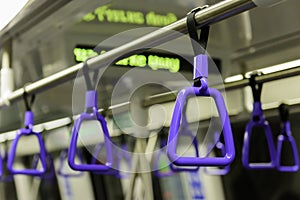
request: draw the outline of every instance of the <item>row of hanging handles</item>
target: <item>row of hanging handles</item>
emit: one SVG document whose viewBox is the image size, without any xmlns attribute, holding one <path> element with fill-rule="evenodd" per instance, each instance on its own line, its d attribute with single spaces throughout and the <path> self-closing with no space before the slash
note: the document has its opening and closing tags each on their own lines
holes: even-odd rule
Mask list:
<svg viewBox="0 0 300 200">
<path fill-rule="evenodd" d="M 159 157 L 155 160 L 154 165 L 158 165 L 160 154 L 166 154 L 170 161 L 169 167 L 170 171 L 164 174 L 158 170 L 155 172 L 157 176 L 164 176 L 173 174 L 173 172 L 188 171 L 197 171 L 200 166 L 209 167 L 221 167 L 215 169 L 205 168 L 205 172 L 209 174 L 224 175 L 228 173 L 230 169 L 229 165 L 232 163 L 235 157 L 235 150 L 233 136 L 229 118 L 222 94 L 216 89 L 208 87 L 208 58 L 205 53 L 209 34 L 209 26 L 205 26 L 201 28 L 200 38 L 198 37 L 195 19 L 195 13 L 199 10 L 207 7 L 202 7 L 194 10 L 189 13 L 187 19 L 188 30 L 195 54 L 194 61 L 194 85 L 183 89 L 179 92 L 176 100 L 168 136 L 168 140 L 161 138 L 161 147 L 166 146 L 166 151 L 162 151 L 156 155 Z M 61 164 L 67 160 L 69 165 L 73 170 L 80 171 L 90 171 L 95 173 L 116 175 L 118 178 L 127 177 L 117 170 L 113 169 L 113 165 L 119 167 L 121 158 L 126 159 L 130 169 L 130 157 L 119 152 L 128 152 L 125 144 L 121 147 L 123 151 L 118 152 L 114 152 L 105 119 L 98 111 L 96 84 L 96 79 L 97 71 L 94 72 L 94 76 L 92 80 L 89 75 L 87 62 L 85 62 L 83 68 L 83 72 L 87 87 L 85 106 L 85 110 L 75 121 L 73 128 L 69 147 L 68 151 L 64 150 L 61 155 Z M 273 140 L 273 138 L 269 124 L 264 118 L 260 98 L 262 87 L 262 83 L 257 83 L 254 78 L 260 74 L 251 75 L 250 82 L 254 98 L 253 111 L 251 120 L 247 125 L 244 137 L 242 160 L 243 165 L 248 169 L 269 169 L 276 168 L 280 171 L 289 172 L 293 172 L 298 171 L 299 165 L 298 154 L 295 141 L 291 133 L 290 124 L 288 117 L 288 109 L 286 105 L 281 105 L 279 108 L 281 119 L 281 132 L 278 138 L 277 147 L 277 152 Z M 21 174 L 36 176 L 47 176 L 47 169 L 53 168 L 51 155 L 47 153 L 41 134 L 33 131 L 33 121 L 34 117 L 31 107 L 34 100 L 34 94 L 30 103 L 28 100 L 28 95 L 24 89 L 24 98 L 26 109 L 24 123 L 25 127 L 18 130 L 15 138 L 12 142 L 9 153 L 5 153 L 4 158 L 0 160 L 7 162 L 7 169 L 12 175 Z M 212 157 L 208 155 L 204 157 L 199 157 L 198 143 L 196 138 L 189 129 L 185 113 L 187 98 L 192 95 L 195 96 L 211 97 L 214 101 L 218 112 L 220 121 L 223 128 L 222 133 L 223 143 L 217 136 L 215 139 L 215 148 L 221 152 L 222 156 L 218 156 Z M 85 163 L 78 152 L 77 143 L 80 127 L 84 121 L 96 121 L 100 123 L 104 137 L 104 142 L 95 146 L 93 154 L 91 163 Z M 22 136 L 29 136 L 29 135 L 37 137 L 40 148 L 40 150 L 31 169 L 14 169 L 14 164 L 18 142 Z M 271 160 L 270 163 L 249 163 L 250 141 L 253 127 L 262 127 L 265 131 L 270 156 Z M 195 150 L 195 157 L 190 157 L 177 155 L 177 149 L 179 136 L 187 136 L 192 138 L 192 144 Z M 290 166 L 282 166 L 280 161 L 281 159 L 282 145 L 286 140 L 291 146 L 293 151 L 294 165 Z M 104 147 L 105 151 L 106 162 L 102 164 L 98 163 L 97 156 Z M 74 174 L 67 174 L 62 172 L 62 165 L 59 170 L 59 174 L 66 177 L 74 176 Z M 0 170 L 2 176 L 4 167 L 1 161 Z M 41 167 L 38 169 L 38 160 L 40 160 Z M 74 162 L 79 157 L 80 162 Z M 115 160 L 114 155 L 120 156 Z"/>
<path fill-rule="evenodd" d="M 282 104 L 278 107 L 280 118 L 281 124 L 281 128 L 280 133 L 277 140 L 277 151 L 273 139 L 273 135 L 268 121 L 264 117 L 262 108 L 261 99 L 261 95 L 263 84 L 255 82 L 255 77 L 261 75 L 260 73 L 256 73 L 251 75 L 250 80 L 250 84 L 252 91 L 254 101 L 253 106 L 252 118 L 247 124 L 245 133 L 244 138 L 242 162 L 245 168 L 250 169 L 271 169 L 276 168 L 280 171 L 285 172 L 294 172 L 298 171 L 299 167 L 299 163 L 298 152 L 295 140 L 293 136 L 292 137 L 291 127 L 289 119 L 289 110 L 287 104 Z M 270 157 L 270 162 L 266 163 L 256 162 L 249 162 L 250 152 L 250 143 L 253 130 L 254 127 L 259 127 L 263 129 L 265 134 L 266 139 L 268 148 L 268 152 Z M 281 164 L 282 151 L 283 143 L 286 142 L 290 145 L 292 152 L 293 161 L 293 165 L 289 166 L 285 166 Z"/>
</svg>

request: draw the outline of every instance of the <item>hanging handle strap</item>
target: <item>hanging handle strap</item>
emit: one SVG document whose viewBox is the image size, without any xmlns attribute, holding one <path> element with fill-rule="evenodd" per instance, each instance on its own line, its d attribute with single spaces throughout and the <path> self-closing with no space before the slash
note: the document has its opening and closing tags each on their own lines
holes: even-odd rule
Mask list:
<svg viewBox="0 0 300 200">
<path fill-rule="evenodd" d="M 269 125 L 268 121 L 265 120 L 263 113 L 261 101 L 261 95 L 263 84 L 261 83 L 257 83 L 255 79 L 256 77 L 261 75 L 262 73 L 258 72 L 254 72 L 256 73 L 251 74 L 249 82 L 251 87 L 254 101 L 253 105 L 252 118 L 248 123 L 245 130 L 243 148 L 242 158 L 242 162 L 245 168 L 250 169 L 273 169 L 276 165 L 277 160 L 276 156 L 276 152 L 271 129 Z M 270 157 L 270 161 L 264 162 L 249 162 L 250 150 L 250 143 L 253 132 L 253 127 L 261 127 L 264 131 L 265 136 L 267 141 L 269 155 Z"/>
<path fill-rule="evenodd" d="M 194 86 L 197 87 L 202 87 L 202 89 L 207 89 L 207 80 L 206 80 L 208 76 L 208 59 L 206 53 L 205 55 L 208 41 L 210 27 L 209 26 L 205 26 L 201 28 L 200 36 L 198 36 L 195 15 L 197 11 L 207 8 L 209 6 L 202 6 L 204 7 L 199 7 L 195 9 L 188 13 L 187 18 L 187 27 L 193 49 L 195 55 L 194 60 L 194 74 L 193 72 Z"/>
<path fill-rule="evenodd" d="M 207 26 L 202 27 L 200 38 L 198 37 L 195 16 L 195 12 L 196 12 L 204 8 L 198 8 L 193 10 L 188 14 L 187 21 L 188 30 L 192 43 L 193 49 L 196 55 L 194 58 L 194 87 L 189 87 L 184 89 L 179 92 L 176 99 L 170 127 L 170 131 L 168 139 L 167 154 L 170 160 L 174 165 L 181 166 L 222 166 L 230 164 L 234 159 L 235 155 L 235 151 L 231 127 L 229 118 L 222 94 L 217 90 L 213 88 L 209 88 L 207 79 L 208 77 L 208 59 L 203 49 L 206 49 L 209 32 L 209 27 Z M 219 114 L 221 123 L 223 128 L 224 138 L 226 146 L 225 147 L 226 153 L 224 157 L 217 157 L 213 158 L 207 157 L 199 157 L 199 154 L 194 157 L 190 157 L 178 155 L 176 151 L 178 139 L 180 132 L 180 121 L 186 121 L 185 116 L 182 116 L 185 104 L 189 96 L 209 96 L 214 100 Z M 196 140 L 195 136 L 193 140 Z M 202 44 L 202 49 L 200 48 Z"/>
<path fill-rule="evenodd" d="M 72 169 L 80 171 L 103 171 L 101 172 L 109 171 L 112 165 L 113 160 L 112 151 L 112 142 L 111 142 L 106 122 L 104 118 L 104 117 L 99 114 L 98 113 L 98 108 L 95 108 L 93 113 L 89 114 L 90 113 L 84 113 L 80 114 L 79 118 L 75 120 L 74 126 L 72 130 L 72 132 L 69 150 L 68 159 L 69 164 Z M 104 142 L 106 150 L 106 161 L 105 165 L 80 163 L 80 164 L 75 163 L 75 158 L 79 133 L 80 128 L 83 122 L 85 122 L 86 121 L 97 121 L 100 123 L 104 136 Z"/>
<path fill-rule="evenodd" d="M 87 63 L 90 58 L 86 59 L 83 63 L 83 67 L 82 68 L 85 81 L 87 89 L 87 91 L 91 90 L 95 90 L 96 88 L 97 82 L 97 78 L 99 70 L 100 69 L 98 69 L 94 71 L 92 79 L 90 77 L 89 72 L 90 72 L 89 68 L 88 63 Z"/>
<path fill-rule="evenodd" d="M 21 129 L 17 131 L 17 134 L 15 138 L 12 142 L 9 155 L 8 157 L 7 166 L 8 170 L 13 174 L 22 174 L 36 176 L 41 176 L 45 174 L 47 168 L 46 153 L 45 145 L 44 144 L 40 133 L 33 132 L 32 130 L 28 129 L 24 128 L 26 129 Z M 40 169 L 35 168 L 27 169 L 14 169 L 13 165 L 16 155 L 17 146 L 19 141 L 22 136 L 28 136 L 30 135 L 34 136 L 37 138 L 40 150 L 38 155 L 41 162 L 41 166 Z"/>
<path fill-rule="evenodd" d="M 25 87 L 22 89 L 24 90 L 23 93 L 23 97 L 26 110 L 24 120 L 24 126 L 29 129 L 32 129 L 33 127 L 34 116 L 32 110 L 32 106 L 35 100 L 35 96 L 34 93 L 31 97 L 31 99 L 29 102 L 28 98 L 28 94 L 25 89 Z"/>
<path fill-rule="evenodd" d="M 254 101 L 253 105 L 252 120 L 255 121 L 261 121 L 263 124 L 264 119 L 262 107 L 261 100 L 261 96 L 263 85 L 262 83 L 257 83 L 255 79 L 257 77 L 263 74 L 259 72 L 255 72 L 250 75 L 249 83 L 251 88 Z"/>
<path fill-rule="evenodd" d="M 89 69 L 88 63 L 87 63 L 89 59 L 87 59 L 83 64 L 83 73 L 86 85 L 87 90 L 86 95 L 85 108 L 86 112 L 90 112 L 90 113 L 94 112 L 98 112 L 98 103 L 96 87 L 97 83 L 97 79 L 98 71 L 100 70 L 95 70 L 93 74 L 93 78 L 92 79 L 90 78 Z"/>
<path fill-rule="evenodd" d="M 280 103 L 279 110 L 280 118 L 282 122 L 285 122 L 289 120 L 289 109 L 287 104 L 282 103 L 281 105 Z"/>
<path fill-rule="evenodd" d="M 69 164 L 72 169 L 80 171 L 89 171 L 108 172 L 111 168 L 113 160 L 112 151 L 112 143 L 109 134 L 106 121 L 104 117 L 98 113 L 97 96 L 97 92 L 95 88 L 96 84 L 96 77 L 97 71 L 95 72 L 93 77 L 94 85 L 91 82 L 88 71 L 88 65 L 86 60 L 83 67 L 84 75 L 87 87 L 85 107 L 85 112 L 81 114 L 77 120 L 76 118 L 72 132 L 69 150 L 68 159 Z M 75 158 L 80 127 L 84 121 L 98 121 L 100 124 L 103 132 L 104 138 L 104 142 L 106 150 L 106 161 L 105 165 L 91 164 L 80 163 L 80 164 L 75 163 Z"/>
<path fill-rule="evenodd" d="M 201 28 L 201 32 L 199 37 L 198 35 L 197 28 L 197 23 L 195 19 L 195 14 L 199 11 L 204 9 L 208 7 L 208 5 L 206 5 L 204 6 L 195 8 L 187 14 L 187 27 L 188 31 L 191 41 L 192 45 L 195 55 L 205 54 L 205 53 L 207 46 L 209 34 L 209 30 L 210 30 L 209 26 L 205 26 Z"/>
<path fill-rule="evenodd" d="M 175 104 L 174 109 L 170 126 L 167 149 L 167 154 L 170 160 L 174 165 L 183 166 L 224 166 L 230 164 L 234 159 L 235 155 L 235 151 L 232 133 L 229 117 L 226 108 L 224 100 L 221 93 L 217 90 L 213 88 L 208 88 L 205 93 L 201 92 L 195 87 L 191 87 L 183 89 L 179 92 Z M 193 96 L 191 95 L 202 96 L 207 96 L 211 97 L 214 101 L 218 111 L 223 129 L 224 140 L 226 145 L 225 147 L 226 153 L 224 157 L 194 157 L 190 157 L 178 155 L 176 150 L 177 148 L 178 139 L 180 132 L 180 122 L 182 118 L 182 111 L 184 103 L 187 101 L 188 96 Z"/>
<path fill-rule="evenodd" d="M 31 99 L 29 102 L 28 97 L 29 96 L 28 93 L 26 91 L 26 86 L 24 86 L 23 91 L 24 89 L 23 93 L 23 97 L 26 110 L 27 111 L 31 111 L 32 106 L 35 100 L 35 96 L 36 98 L 35 94 L 31 95 Z"/>
<path fill-rule="evenodd" d="M 27 95 L 28 96 L 24 86 L 24 88 L 23 96 L 24 100 L 26 109 L 24 122 L 25 128 L 22 128 L 17 131 L 15 139 L 12 142 L 9 155 L 8 157 L 7 166 L 9 171 L 13 174 L 22 174 L 36 176 L 42 176 L 46 171 L 47 166 L 46 159 L 46 150 L 43 139 L 40 133 L 35 132 L 31 129 L 33 129 L 33 125 L 34 115 L 31 109 L 32 106 L 36 95 L 32 95 L 31 101 L 28 101 Z M 13 165 L 16 155 L 17 146 L 19 141 L 22 136 L 34 136 L 37 138 L 40 150 L 39 155 L 39 156 L 41 163 L 41 168 L 39 169 L 35 168 L 27 169 L 14 169 Z"/>
<path fill-rule="evenodd" d="M 250 86 L 251 87 L 253 96 L 254 102 L 260 102 L 261 100 L 261 95 L 263 84 L 261 83 L 257 83 L 255 79 L 257 77 L 263 74 L 259 72 L 255 72 L 253 73 L 252 73 L 249 80 Z"/>
<path fill-rule="evenodd" d="M 296 143 L 294 138 L 292 135 L 289 119 L 289 112 L 288 105 L 284 104 L 281 104 L 278 109 L 279 111 L 281 122 L 281 132 L 277 140 L 277 168 L 279 171 L 286 172 L 297 172 L 299 169 L 299 162 L 298 151 Z M 292 151 L 293 161 L 293 165 L 287 166 L 281 164 L 282 152 L 282 148 L 283 142 L 287 142 L 290 146 Z"/>
</svg>

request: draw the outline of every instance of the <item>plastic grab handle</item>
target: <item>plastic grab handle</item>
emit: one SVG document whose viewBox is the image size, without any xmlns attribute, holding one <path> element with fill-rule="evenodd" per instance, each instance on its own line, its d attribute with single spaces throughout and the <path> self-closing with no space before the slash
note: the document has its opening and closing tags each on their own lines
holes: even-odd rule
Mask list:
<svg viewBox="0 0 300 200">
<path fill-rule="evenodd" d="M 98 113 L 97 102 L 97 92 L 93 90 L 91 91 L 87 91 L 86 96 L 86 108 L 92 108 L 93 112 L 92 113 L 88 113 L 86 112 L 81 114 L 77 120 L 75 121 L 74 126 L 72 132 L 71 140 L 70 144 L 69 151 L 68 161 L 71 168 L 75 170 L 82 171 L 107 171 L 111 169 L 113 159 L 112 156 L 112 150 L 110 137 L 108 131 L 106 122 L 103 116 L 102 116 Z M 76 164 L 75 161 L 75 157 L 78 137 L 81 124 L 85 121 L 89 121 L 90 120 L 96 121 L 100 122 L 103 132 L 104 136 L 104 141 L 106 149 L 106 159 L 107 161 L 105 165 L 93 164 Z"/>
<path fill-rule="evenodd" d="M 278 171 L 287 172 L 297 172 L 299 169 L 299 163 L 298 152 L 295 140 L 294 140 L 293 136 L 278 135 L 277 148 L 277 167 Z M 293 156 L 294 161 L 294 165 L 289 166 L 285 166 L 281 165 L 281 159 L 282 145 L 284 141 L 289 142 L 290 146 L 291 145 Z"/>
<path fill-rule="evenodd" d="M 279 107 L 279 112 L 281 120 L 281 132 L 279 136 L 278 135 L 277 146 L 277 167 L 278 171 L 287 172 L 297 172 L 299 169 L 299 163 L 298 152 L 297 148 L 296 143 L 293 137 L 289 120 L 289 110 L 287 105 L 282 103 Z M 282 146 L 283 142 L 288 142 L 291 146 L 294 163 L 294 165 L 289 166 L 285 166 L 281 165 L 281 160 Z"/>
<path fill-rule="evenodd" d="M 271 129 L 268 122 L 264 118 L 260 102 L 254 102 L 253 108 L 252 119 L 248 122 L 244 136 L 244 140 L 242 158 L 242 162 L 245 168 L 250 169 L 271 169 L 276 167 L 276 152 L 273 140 Z M 270 158 L 270 162 L 268 163 L 249 163 L 250 143 L 252 132 L 253 127 L 261 127 L 265 130 L 265 134 L 267 141 Z"/>
<path fill-rule="evenodd" d="M 234 159 L 235 155 L 235 151 L 233 139 L 232 132 L 228 115 L 224 101 L 222 96 L 220 92 L 213 88 L 208 88 L 205 90 L 199 90 L 199 87 L 189 87 L 180 91 L 177 97 L 170 126 L 169 138 L 168 139 L 167 153 L 170 160 L 174 164 L 180 166 L 224 166 L 230 164 Z M 182 112 L 183 106 L 187 100 L 187 97 L 191 95 L 202 96 L 209 96 L 213 98 L 215 102 L 223 128 L 224 138 L 226 146 L 225 147 L 225 152 L 226 152 L 224 157 L 216 157 L 212 158 L 208 157 L 181 157 L 177 155 L 176 150 L 178 138 L 178 134 Z"/>
<path fill-rule="evenodd" d="M 43 175 L 46 171 L 47 166 L 46 161 L 46 151 L 44 143 L 42 137 L 40 133 L 33 132 L 32 128 L 33 126 L 33 113 L 30 111 L 26 111 L 25 116 L 25 124 L 26 128 L 23 128 L 18 130 L 15 138 L 12 142 L 8 158 L 7 165 L 8 170 L 13 174 L 22 174 L 26 175 L 39 176 Z M 40 149 L 39 155 L 41 163 L 41 169 L 31 168 L 33 169 L 15 169 L 13 166 L 16 154 L 17 145 L 19 141 L 22 136 L 33 136 L 37 137 Z"/>
<path fill-rule="evenodd" d="M 291 128 L 289 120 L 289 110 L 287 105 L 282 103 L 279 107 L 279 112 L 281 120 L 281 132 L 279 136 L 278 135 L 277 146 L 277 167 L 278 171 L 287 172 L 297 172 L 299 169 L 299 163 L 298 152 L 297 148 L 296 143 L 292 135 Z M 282 147 L 283 142 L 288 142 L 291 147 L 294 163 L 293 165 L 287 166 L 281 165 L 281 161 Z"/>
<path fill-rule="evenodd" d="M 227 165 L 222 168 L 216 169 L 211 169 L 207 167 L 204 168 L 204 172 L 207 174 L 212 175 L 225 175 L 229 173 L 230 169 L 230 165 Z M 225 156 L 226 152 L 225 151 L 225 147 L 223 143 L 219 142 L 215 145 L 215 148 L 220 150 L 222 154 L 222 156 Z"/>
</svg>

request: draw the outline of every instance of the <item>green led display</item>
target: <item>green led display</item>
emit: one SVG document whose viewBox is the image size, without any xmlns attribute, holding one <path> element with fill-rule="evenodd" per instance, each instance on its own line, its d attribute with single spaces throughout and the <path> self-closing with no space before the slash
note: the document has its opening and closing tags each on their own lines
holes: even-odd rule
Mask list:
<svg viewBox="0 0 300 200">
<path fill-rule="evenodd" d="M 174 73 L 179 71 L 180 67 L 180 60 L 177 58 L 160 57 L 155 55 L 149 55 L 148 58 L 148 64 L 151 68 L 151 69 L 155 70 L 160 69 L 168 69 L 169 71 Z"/>
<path fill-rule="evenodd" d="M 140 67 L 144 67 L 148 66 L 149 67 L 153 70 L 163 69 L 168 70 L 173 73 L 179 72 L 180 68 L 180 59 L 178 58 L 163 57 L 156 55 L 140 55 L 136 54 L 129 57 L 120 60 L 115 63 L 115 65 L 119 66 Z M 81 62 L 85 61 L 88 57 L 93 57 L 91 56 L 99 55 L 96 52 L 91 49 L 81 48 L 76 47 L 73 51 L 75 58 L 76 62 Z M 106 52 L 105 51 L 101 51 L 101 54 Z"/>
<path fill-rule="evenodd" d="M 85 61 L 88 57 L 92 57 L 98 55 L 97 52 L 96 52 L 91 49 L 78 48 L 74 48 L 73 52 L 75 57 L 75 59 L 77 62 L 81 62 Z"/>
<path fill-rule="evenodd" d="M 155 13 L 155 12 L 152 11 L 146 14 L 146 24 L 150 26 L 165 26 L 170 24 L 176 21 L 177 21 L 177 19 L 176 15 L 172 13 L 168 13 L 165 15 L 160 15 Z"/>
<path fill-rule="evenodd" d="M 156 13 L 153 11 L 147 12 L 149 13 L 145 13 L 138 11 L 134 11 L 117 9 L 113 9 L 109 8 L 109 5 L 105 5 L 97 8 L 92 12 L 84 16 L 82 20 L 86 22 L 90 22 L 95 20 L 96 18 L 98 22 L 123 23 L 128 24 L 146 25 L 151 26 L 165 26 L 176 21 L 177 21 L 177 16 L 173 13 L 168 13 L 164 15 Z"/>
<path fill-rule="evenodd" d="M 142 12 L 134 11 L 127 11 L 123 10 L 109 9 L 108 6 L 101 6 L 103 7 L 96 8 L 94 12 L 95 16 L 96 15 L 99 22 L 105 22 L 103 21 L 118 23 L 140 24 L 144 24 L 144 16 Z M 91 13 L 87 14 L 90 15 Z"/>
<path fill-rule="evenodd" d="M 133 55 L 127 58 L 125 58 L 115 63 L 117 65 L 121 65 L 135 67 L 145 67 L 147 64 L 147 60 L 146 56 L 142 55 Z"/>
</svg>

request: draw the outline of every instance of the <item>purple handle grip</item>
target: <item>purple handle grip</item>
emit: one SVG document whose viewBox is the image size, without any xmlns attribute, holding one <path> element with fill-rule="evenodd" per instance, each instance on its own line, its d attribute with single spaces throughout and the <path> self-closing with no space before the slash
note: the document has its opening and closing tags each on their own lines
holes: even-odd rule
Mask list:
<svg viewBox="0 0 300 200">
<path fill-rule="evenodd" d="M 7 166 L 8 170 L 13 174 L 22 174 L 35 176 L 39 176 L 43 175 L 46 171 L 47 166 L 46 161 L 46 151 L 44 143 L 41 134 L 32 131 L 33 123 L 33 114 L 30 110 L 25 113 L 25 122 L 26 128 L 19 129 L 16 134 L 15 138 L 12 142 L 9 155 L 8 157 Z M 15 159 L 16 153 L 17 145 L 21 137 L 22 136 L 35 136 L 37 137 L 40 149 L 40 154 L 39 152 L 41 163 L 41 169 L 34 169 L 36 168 L 30 169 L 17 169 L 13 168 L 13 164 Z"/>
<path fill-rule="evenodd" d="M 62 151 L 60 155 L 60 161 L 58 171 L 57 170 L 58 175 L 59 175 L 66 178 L 71 177 L 79 177 L 83 175 L 83 173 L 82 172 L 78 173 L 70 173 L 64 172 L 64 166 L 66 163 L 66 161 L 68 157 L 68 150 L 66 149 Z M 76 155 L 78 156 L 80 162 L 82 163 L 84 162 L 83 160 L 83 156 L 80 151 L 76 151 Z"/>
<path fill-rule="evenodd" d="M 289 121 L 288 121 L 283 124 L 283 129 L 282 131 L 286 134 L 281 134 L 278 136 L 277 147 L 277 167 L 278 171 L 287 172 L 297 172 L 299 169 L 299 163 L 298 152 L 297 148 L 296 143 L 291 133 L 290 125 Z M 282 145 L 284 141 L 288 142 L 291 146 L 294 161 L 294 165 L 290 166 L 285 166 L 281 165 L 281 159 Z"/>
<path fill-rule="evenodd" d="M 220 92 L 213 88 L 209 88 L 206 90 L 200 92 L 199 87 L 190 87 L 184 89 L 180 91 L 177 97 L 170 126 L 170 131 L 168 141 L 167 153 L 169 158 L 175 165 L 184 166 L 224 166 L 230 164 L 234 159 L 235 155 L 235 151 L 232 133 L 230 122 L 224 101 L 222 96 Z M 225 149 L 226 153 L 224 157 L 218 157 L 212 158 L 206 157 L 202 158 L 198 157 L 181 157 L 176 153 L 176 149 L 178 138 L 178 133 L 182 112 L 183 106 L 187 99 L 189 95 L 204 96 L 211 96 L 214 100 L 220 117 L 221 123 L 223 126 L 224 139 L 226 144 Z"/>
<path fill-rule="evenodd" d="M 207 167 L 204 168 L 204 172 L 207 174 L 212 175 L 225 175 L 229 173 L 230 169 L 230 165 L 227 165 L 222 168 L 216 169 L 210 169 Z M 223 156 L 225 156 L 226 153 L 224 144 L 220 142 L 218 142 L 215 147 L 216 148 L 220 150 Z"/>
<path fill-rule="evenodd" d="M 113 158 L 112 157 L 112 151 L 111 142 L 107 127 L 106 122 L 103 116 L 102 116 L 98 113 L 97 102 L 97 92 L 95 91 L 87 91 L 86 96 L 86 108 L 92 108 L 94 112 L 90 113 L 82 113 L 79 117 L 75 122 L 73 127 L 69 151 L 68 161 L 71 168 L 75 170 L 82 171 L 109 171 L 112 165 Z M 90 120 L 96 120 L 100 122 L 103 131 L 104 137 L 104 141 L 106 149 L 106 157 L 107 161 L 105 165 L 91 164 L 76 164 L 75 162 L 75 158 L 78 136 L 80 127 L 83 121 L 88 121 Z"/>
<path fill-rule="evenodd" d="M 194 57 L 194 66 L 193 79 L 201 78 L 202 77 L 207 78 L 208 76 L 208 59 L 207 55 L 203 54 L 201 54 Z"/>
<path fill-rule="evenodd" d="M 34 116 L 32 111 L 27 111 L 25 112 L 24 123 L 25 127 L 28 127 L 30 129 L 34 128 L 33 127 Z"/>
<path fill-rule="evenodd" d="M 250 169 L 271 169 L 276 167 L 276 152 L 273 140 L 271 129 L 268 123 L 264 118 L 260 102 L 254 102 L 254 109 L 252 115 L 252 120 L 248 122 L 244 136 L 244 140 L 242 158 L 242 162 L 245 168 Z M 270 158 L 270 162 L 268 163 L 249 163 L 250 143 L 252 132 L 253 127 L 260 127 L 264 128 L 267 141 Z M 256 118 L 257 120 L 254 119 Z"/>
</svg>

